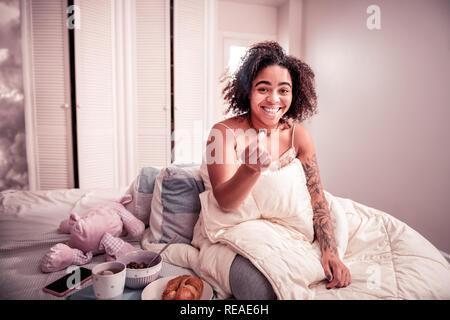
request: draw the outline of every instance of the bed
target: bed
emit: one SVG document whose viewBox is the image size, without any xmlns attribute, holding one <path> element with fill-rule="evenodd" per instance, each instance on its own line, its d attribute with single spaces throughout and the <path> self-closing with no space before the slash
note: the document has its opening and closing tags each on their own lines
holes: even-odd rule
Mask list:
<svg viewBox="0 0 450 320">
<path fill-rule="evenodd" d="M 70 235 L 58 233 L 57 229 L 61 221 L 67 219 L 72 211 L 82 216 L 91 208 L 105 201 L 117 200 L 126 194 L 131 194 L 134 200 L 125 207 L 148 226 L 140 239 L 122 238 L 137 248 L 155 251 L 163 247 L 165 243 L 176 235 L 178 241 L 162 254 L 164 259 L 161 276 L 188 274 L 196 275 L 211 284 L 218 299 L 230 298 L 220 280 L 215 278 L 213 267 L 217 269 L 217 256 L 212 255 L 210 260 L 201 259 L 201 254 L 191 243 L 201 208 L 199 196 L 211 186 L 202 178 L 200 166 L 172 166 L 166 167 L 145 167 L 127 189 L 98 189 L 92 190 L 70 189 L 43 191 L 22 191 L 8 190 L 0 193 L 0 299 L 62 299 L 41 291 L 44 286 L 64 275 L 65 270 L 48 274 L 40 271 L 39 264 L 42 257 L 54 244 L 67 241 Z M 345 232 L 346 246 L 344 261 L 351 270 L 353 282 L 349 287 L 335 290 L 325 290 L 324 281 L 313 281 L 305 288 L 308 293 L 303 296 L 287 295 L 288 299 L 395 299 L 450 299 L 450 265 L 437 248 L 415 231 L 388 214 L 347 199 L 335 197 L 327 193 L 332 206 L 339 206 L 348 227 Z M 105 261 L 105 254 L 96 255 L 85 267 L 92 268 L 95 264 Z M 233 233 L 223 232 L 222 240 L 231 244 Z M 256 261 L 260 270 L 265 270 L 264 262 Z M 88 281 L 81 289 L 90 286 Z"/>
<path fill-rule="evenodd" d="M 50 273 L 44 273 L 39 269 L 40 261 L 46 252 L 55 244 L 65 242 L 69 239 L 69 234 L 62 234 L 57 231 L 60 222 L 68 217 L 71 212 L 76 212 L 81 215 L 90 208 L 105 201 L 119 199 L 126 189 L 111 189 L 93 190 L 69 189 L 65 190 L 37 191 L 36 192 L 7 190 L 2 192 L 0 198 L 0 299 L 28 299 L 43 300 L 64 299 L 78 291 L 91 285 L 90 281 L 83 284 L 79 290 L 75 290 L 65 297 L 58 297 L 42 291 L 43 287 L 66 274 L 66 270 Z M 175 266 L 164 262 L 161 271 L 161 276 L 168 276 L 182 274 L 195 274 L 190 270 Z M 92 261 L 84 266 L 90 269 L 95 265 L 105 261 L 105 254 L 95 255 Z M 140 248 L 139 240 L 122 238 L 137 248 Z"/>
</svg>

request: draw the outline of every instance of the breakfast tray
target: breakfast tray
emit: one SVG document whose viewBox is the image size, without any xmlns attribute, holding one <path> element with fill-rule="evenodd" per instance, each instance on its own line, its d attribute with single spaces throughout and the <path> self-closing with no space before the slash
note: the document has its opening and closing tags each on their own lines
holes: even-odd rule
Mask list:
<svg viewBox="0 0 450 320">
<path fill-rule="evenodd" d="M 67 300 L 96 300 L 94 293 L 93 286 L 90 279 L 86 286 L 84 286 L 80 289 L 73 292 L 73 293 L 66 297 Z M 173 265 L 163 262 L 160 274 L 157 279 L 168 276 L 174 276 L 187 274 L 196 276 L 191 270 Z M 144 288 L 140 289 L 130 289 L 126 287 L 125 288 L 122 296 L 122 300 L 141 300 L 141 295 Z"/>
</svg>

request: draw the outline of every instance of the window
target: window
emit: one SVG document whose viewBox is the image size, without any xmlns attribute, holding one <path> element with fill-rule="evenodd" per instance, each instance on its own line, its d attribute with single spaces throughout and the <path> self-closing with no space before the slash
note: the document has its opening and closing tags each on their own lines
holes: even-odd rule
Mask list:
<svg viewBox="0 0 450 320">
<path fill-rule="evenodd" d="M 229 48 L 229 50 L 228 55 L 229 53 L 228 63 L 229 73 L 234 73 L 238 68 L 241 62 L 241 59 L 245 54 L 248 48 L 248 47 L 244 46 L 232 45 Z"/>
</svg>

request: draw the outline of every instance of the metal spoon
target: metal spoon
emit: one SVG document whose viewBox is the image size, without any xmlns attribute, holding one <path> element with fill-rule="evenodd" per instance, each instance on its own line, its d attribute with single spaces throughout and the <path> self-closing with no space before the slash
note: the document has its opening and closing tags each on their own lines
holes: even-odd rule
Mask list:
<svg viewBox="0 0 450 320">
<path fill-rule="evenodd" d="M 176 240 L 178 236 L 176 234 L 174 237 L 170 239 L 168 243 L 162 248 L 158 254 L 159 255 L 157 255 L 152 259 L 148 265 L 149 267 L 152 266 L 153 261 L 159 256 L 160 256 L 163 251 L 167 249 L 167 247 L 171 244 Z"/>
</svg>

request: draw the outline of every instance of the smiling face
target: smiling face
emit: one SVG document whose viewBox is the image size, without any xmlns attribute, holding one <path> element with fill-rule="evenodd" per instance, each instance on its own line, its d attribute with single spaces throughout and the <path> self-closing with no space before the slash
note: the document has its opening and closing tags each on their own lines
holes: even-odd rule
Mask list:
<svg viewBox="0 0 450 320">
<path fill-rule="evenodd" d="M 252 82 L 252 88 L 250 96 L 251 114 L 251 119 L 254 126 L 259 129 L 262 128 L 272 129 L 277 127 L 280 119 L 288 110 L 292 101 L 292 81 L 288 69 L 277 65 L 272 65 L 261 70 Z"/>
</svg>

